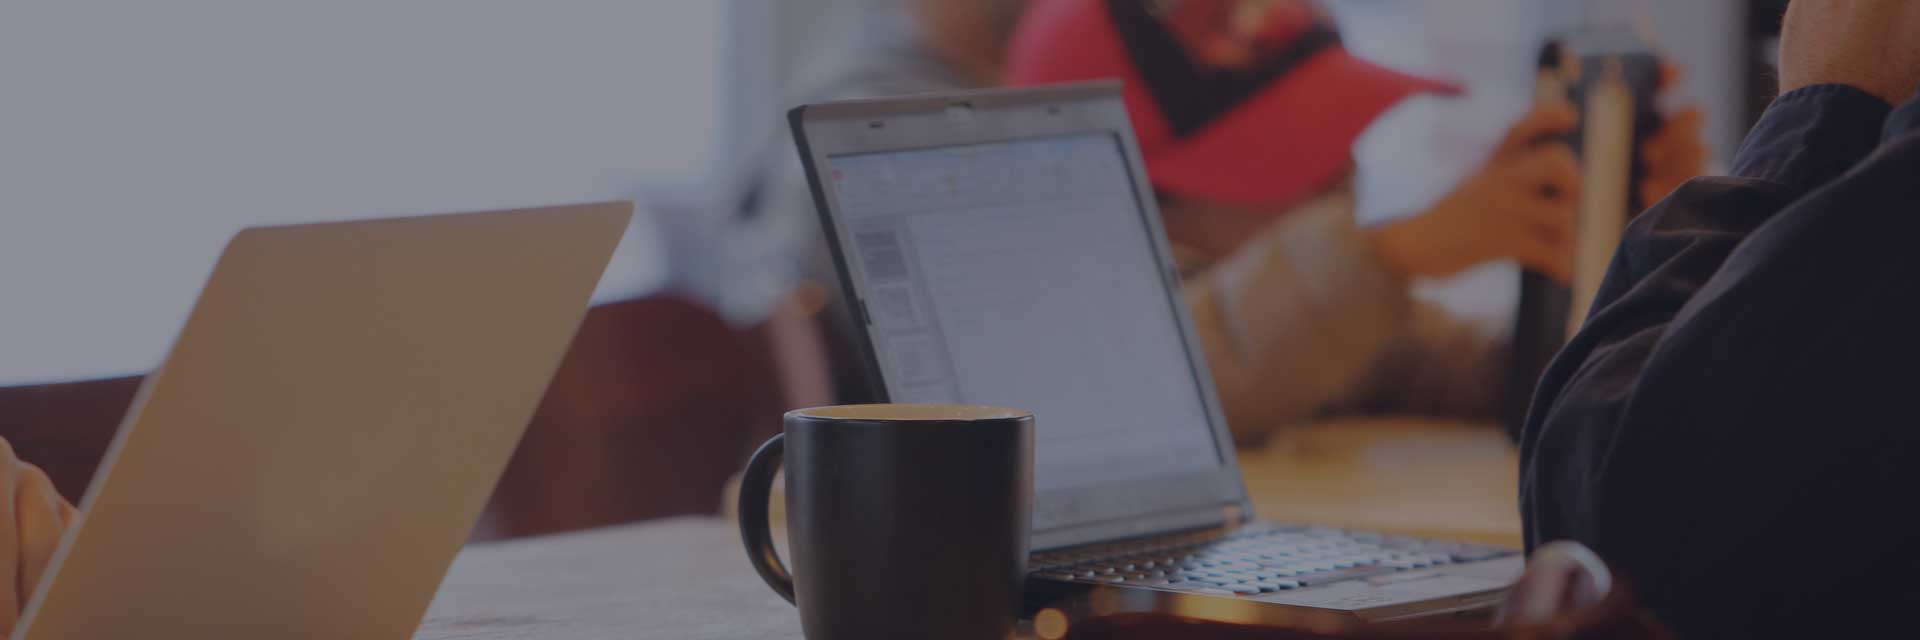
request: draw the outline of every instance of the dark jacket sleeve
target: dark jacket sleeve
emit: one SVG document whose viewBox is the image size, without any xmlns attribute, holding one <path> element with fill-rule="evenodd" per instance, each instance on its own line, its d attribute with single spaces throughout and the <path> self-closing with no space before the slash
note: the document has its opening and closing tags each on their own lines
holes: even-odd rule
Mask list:
<svg viewBox="0 0 1920 640">
<path fill-rule="evenodd" d="M 1523 436 L 1521 496 L 1529 546 L 1571 538 L 1594 548 L 1640 589 L 1650 607 L 1685 635 L 1703 637 L 1781 635 L 1892 621 L 1920 602 L 1911 510 L 1920 489 L 1920 330 L 1920 142 L 1913 132 L 1913 105 L 1889 118 L 1886 103 L 1849 88 L 1824 85 L 1781 96 L 1742 146 L 1732 177 L 1696 179 L 1636 220 L 1623 241 L 1586 325 L 1552 364 L 1537 391 Z"/>
</svg>

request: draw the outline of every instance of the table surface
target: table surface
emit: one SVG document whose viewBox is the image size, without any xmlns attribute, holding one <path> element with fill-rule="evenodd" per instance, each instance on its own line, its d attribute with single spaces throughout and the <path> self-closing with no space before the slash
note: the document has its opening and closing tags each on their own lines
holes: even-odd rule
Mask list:
<svg viewBox="0 0 1920 640">
<path fill-rule="evenodd" d="M 688 518 L 471 546 L 457 558 L 415 638 L 422 640 L 477 640 L 647 638 L 698 640 L 802 638 L 797 613 L 755 574 L 741 549 L 736 526 L 722 518 Z"/>
<path fill-rule="evenodd" d="M 687 518 L 470 547 L 457 558 L 416 638 L 437 640 L 584 639 L 590 638 L 801 639 L 796 611 L 761 583 L 741 551 L 736 526 L 725 518 Z M 1417 419 L 1367 419 L 1325 423 L 1284 433 L 1268 446 L 1241 454 L 1242 469 L 1257 512 L 1267 519 L 1369 529 L 1455 540 L 1518 545 L 1520 527 L 1515 498 L 1517 456 L 1501 431 L 1481 425 L 1436 423 Z"/>
<path fill-rule="evenodd" d="M 1522 541 L 1518 502 L 1518 452 L 1503 430 L 1484 424 L 1441 422 L 1416 418 L 1365 418 L 1327 422 L 1282 433 L 1264 447 L 1240 453 L 1242 474 L 1258 516 L 1269 520 L 1375 530 L 1422 537 L 1518 547 Z"/>
</svg>

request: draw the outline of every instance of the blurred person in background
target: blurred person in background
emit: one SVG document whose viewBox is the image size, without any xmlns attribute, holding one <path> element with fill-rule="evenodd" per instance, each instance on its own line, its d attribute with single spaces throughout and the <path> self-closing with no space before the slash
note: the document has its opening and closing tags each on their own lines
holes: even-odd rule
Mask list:
<svg viewBox="0 0 1920 640">
<path fill-rule="evenodd" d="M 864 0 L 855 6 L 860 28 L 845 42 L 820 54 L 806 70 L 789 105 L 835 100 L 958 91 L 998 86 L 1007 43 L 1028 0 Z M 741 215 L 766 227 L 765 245 L 754 250 L 773 257 L 763 268 L 778 285 L 768 290 L 778 296 L 799 285 L 811 299 L 805 306 L 822 310 L 835 397 L 838 401 L 861 402 L 875 398 L 853 347 L 856 327 L 839 301 L 839 282 L 819 225 L 812 195 L 784 124 L 777 142 L 768 144 L 739 204 Z"/>
<path fill-rule="evenodd" d="M 1477 171 L 1421 214 L 1364 229 L 1356 223 L 1352 144 L 1378 117 L 1411 95 L 1456 93 L 1447 83 L 1402 74 L 1359 59 L 1345 51 L 1326 15 L 1307 2 L 1284 0 L 1035 0 L 1014 38 L 1007 68 L 1009 82 L 1022 85 L 1119 78 L 1170 240 L 1184 274 L 1189 305 L 1236 439 L 1251 444 L 1285 425 L 1336 413 L 1370 411 L 1472 417 L 1493 415 L 1507 361 L 1504 338 L 1487 335 L 1438 306 L 1414 301 L 1409 287 L 1416 278 L 1445 277 L 1486 262 L 1510 259 L 1565 281 L 1572 266 L 1572 227 L 1581 177 L 1573 150 L 1553 138 L 1578 125 L 1572 105 L 1542 107 L 1518 121 Z M 1663 194 L 1702 171 L 1707 157 L 1696 110 L 1673 116 L 1643 151 L 1649 163 L 1642 193 Z"/>
</svg>

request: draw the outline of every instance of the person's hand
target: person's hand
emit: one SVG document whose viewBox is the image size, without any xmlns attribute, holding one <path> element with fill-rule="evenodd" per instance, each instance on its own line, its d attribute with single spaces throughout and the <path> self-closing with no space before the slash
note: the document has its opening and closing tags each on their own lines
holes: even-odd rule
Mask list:
<svg viewBox="0 0 1920 640">
<path fill-rule="evenodd" d="M 1851 86 L 1896 104 L 1906 101 L 1920 88 L 1920 48 L 1913 45 L 1920 36 L 1920 3 L 1912 0 L 1794 0 L 1788 5 L 1779 51 L 1780 91 L 1785 92 L 1820 84 L 1841 84 Z"/>
<path fill-rule="evenodd" d="M 1642 203 L 1649 206 L 1663 199 L 1689 179 L 1705 174 L 1710 155 L 1703 135 L 1704 117 L 1700 108 L 1689 106 L 1667 114 L 1660 130 L 1643 142 L 1640 151 L 1644 172 L 1641 180 L 1637 186 Z M 1680 75 L 1678 68 L 1670 65 L 1661 65 L 1661 90 L 1665 91 L 1677 81 Z"/>
<path fill-rule="evenodd" d="M 58 494 L 48 476 L 38 468 L 17 459 L 11 446 L 0 438 L 0 640 L 11 635 L 24 607 L 40 580 L 55 549 L 75 515 L 75 509 Z"/>
<path fill-rule="evenodd" d="M 1443 277 L 1492 260 L 1511 259 L 1563 282 L 1569 281 L 1572 264 L 1572 231 L 1581 178 L 1577 160 L 1570 147 L 1554 138 L 1577 127 L 1578 114 L 1570 104 L 1539 108 L 1512 127 L 1493 155 L 1479 170 L 1423 214 L 1370 229 L 1370 240 L 1377 254 L 1389 267 L 1403 276 Z"/>
<path fill-rule="evenodd" d="M 1509 590 L 1499 613 L 1501 625 L 1516 626 L 1543 623 L 1601 603 L 1613 588 L 1611 572 L 1600 558 L 1587 547 L 1572 541 L 1557 541 L 1542 546 L 1533 553 L 1522 576 Z"/>
</svg>

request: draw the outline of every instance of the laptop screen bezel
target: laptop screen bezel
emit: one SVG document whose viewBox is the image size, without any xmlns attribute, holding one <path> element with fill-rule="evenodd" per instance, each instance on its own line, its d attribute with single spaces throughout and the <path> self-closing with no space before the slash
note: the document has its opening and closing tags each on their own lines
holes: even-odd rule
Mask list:
<svg viewBox="0 0 1920 640">
<path fill-rule="evenodd" d="M 1051 491 L 1036 495 L 1032 548 L 1039 550 L 1223 524 L 1232 518 L 1251 514 L 1226 421 L 1180 289 L 1180 277 L 1116 82 L 1096 82 L 1036 88 L 994 90 L 808 105 L 793 109 L 788 117 L 840 277 L 845 300 L 859 329 L 853 332 L 864 356 L 863 366 L 880 402 L 889 401 L 884 369 L 880 366 L 864 301 L 869 298 L 858 260 L 849 260 L 850 235 L 833 183 L 819 178 L 831 174 L 831 159 L 837 156 L 994 143 L 1064 135 L 1105 134 L 1117 141 L 1129 171 L 1142 224 L 1146 227 L 1168 304 L 1178 326 L 1187 363 L 1202 404 L 1218 460 L 1211 470 Z"/>
</svg>

